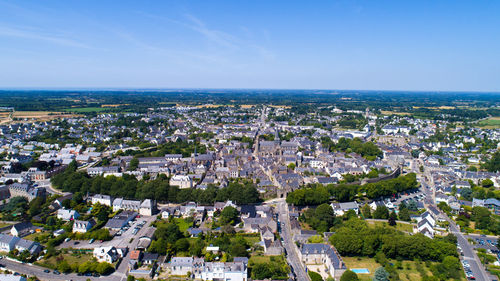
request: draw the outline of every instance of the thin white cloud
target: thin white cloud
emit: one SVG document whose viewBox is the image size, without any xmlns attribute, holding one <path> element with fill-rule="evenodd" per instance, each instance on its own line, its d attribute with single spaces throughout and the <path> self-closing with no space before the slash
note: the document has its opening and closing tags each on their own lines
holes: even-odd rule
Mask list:
<svg viewBox="0 0 500 281">
<path fill-rule="evenodd" d="M 270 50 L 253 42 L 249 42 L 229 33 L 209 27 L 209 25 L 194 15 L 188 13 L 183 15 L 187 21 L 181 21 L 166 17 L 143 12 L 139 12 L 140 14 L 158 20 L 168 21 L 196 32 L 197 33 L 207 40 L 221 47 L 224 47 L 233 50 L 243 50 L 249 48 L 253 49 L 260 56 L 266 59 L 274 59 L 275 57 L 274 53 Z M 251 37 L 251 30 L 246 27 L 243 27 L 243 31 L 247 36 L 245 37 Z M 264 36 L 266 41 L 269 41 L 269 34 L 265 33 Z"/>
<path fill-rule="evenodd" d="M 190 14 L 184 14 L 191 24 L 186 24 L 184 25 L 204 36 L 206 39 L 219 45 L 226 46 L 224 47 L 239 49 L 239 39 L 225 32 L 219 30 L 208 28 L 206 24 L 194 15 Z"/>
<path fill-rule="evenodd" d="M 85 44 L 72 39 L 66 38 L 65 37 L 46 34 L 40 31 L 36 31 L 18 28 L 7 27 L 5 26 L 0 26 L 0 36 L 7 37 L 21 38 L 34 40 L 38 40 L 56 44 L 59 45 L 69 47 L 82 48 L 91 49 L 91 47 Z"/>
</svg>

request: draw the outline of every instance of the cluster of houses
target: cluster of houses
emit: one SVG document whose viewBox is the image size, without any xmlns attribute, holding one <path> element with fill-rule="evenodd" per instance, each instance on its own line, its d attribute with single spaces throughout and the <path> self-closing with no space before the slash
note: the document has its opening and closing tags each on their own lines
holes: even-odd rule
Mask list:
<svg viewBox="0 0 500 281">
<path fill-rule="evenodd" d="M 235 257 L 233 262 L 206 262 L 204 258 L 182 257 L 173 257 L 168 265 L 171 275 L 178 276 L 184 276 L 191 275 L 189 277 L 198 280 L 204 280 L 239 281 L 248 281 L 248 259 L 241 257 Z"/>
<path fill-rule="evenodd" d="M 28 251 L 32 255 L 36 255 L 42 251 L 42 246 L 37 242 L 32 241 L 23 239 L 16 236 L 7 235 L 7 234 L 0 233 L 0 251 L 5 252 L 10 252 L 14 250 L 18 250 L 19 252 Z"/>
<path fill-rule="evenodd" d="M 114 212 L 120 210 L 135 211 L 141 215 L 148 216 L 152 216 L 156 211 L 156 204 L 155 200 L 147 199 L 142 201 L 138 200 L 129 200 L 121 198 L 113 198 L 108 195 L 94 194 L 96 195 L 91 196 L 90 201 L 94 204 L 99 203 L 99 204 L 108 206 L 112 208 Z"/>
<path fill-rule="evenodd" d="M 436 233 L 436 229 L 437 219 L 435 215 L 428 211 L 427 211 L 418 216 L 411 217 L 417 221 L 417 224 L 414 226 L 413 231 L 415 233 L 420 233 L 427 237 L 431 238 L 432 239 Z"/>
<path fill-rule="evenodd" d="M 472 207 L 478 206 L 480 207 L 484 207 L 488 209 L 494 214 L 496 215 L 500 215 L 500 200 L 493 198 L 483 199 L 485 200 L 473 198 L 472 205 Z"/>
<path fill-rule="evenodd" d="M 38 197 L 46 197 L 46 189 L 43 187 L 35 187 L 28 183 L 16 183 L 18 182 L 7 185 L 0 186 L 0 200 L 4 200 L 15 197 L 22 197 L 26 198 L 29 202 Z"/>
</svg>

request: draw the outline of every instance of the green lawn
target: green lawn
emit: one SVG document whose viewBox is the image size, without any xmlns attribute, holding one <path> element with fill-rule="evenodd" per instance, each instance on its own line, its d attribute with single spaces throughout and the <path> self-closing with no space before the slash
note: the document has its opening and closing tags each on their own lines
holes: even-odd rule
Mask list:
<svg viewBox="0 0 500 281">
<path fill-rule="evenodd" d="M 260 236 L 257 234 L 246 234 L 248 235 L 235 234 L 237 235 L 233 238 L 231 239 L 235 239 L 239 236 L 243 237 L 250 245 L 253 245 L 260 242 Z"/>
<path fill-rule="evenodd" d="M 71 112 L 83 113 L 94 112 L 99 112 L 108 110 L 110 108 L 96 107 L 82 107 L 80 108 L 70 108 L 64 109 L 64 111 Z"/>
<path fill-rule="evenodd" d="M 39 242 L 45 240 L 47 240 L 43 238 L 47 238 L 52 234 L 48 232 L 35 232 L 35 233 L 27 235 L 28 236 L 23 237 L 24 239 L 33 241 L 37 241 Z M 38 240 L 35 239 L 38 238 Z"/>
<path fill-rule="evenodd" d="M 77 265 L 93 259 L 93 257 L 91 253 L 61 253 L 60 255 L 54 256 L 51 257 L 47 259 L 43 259 L 35 263 L 39 264 L 38 265 L 54 269 L 55 268 L 57 267 L 58 261 L 66 260 L 70 266 L 75 265 Z"/>
<path fill-rule="evenodd" d="M 493 128 L 500 128 L 500 117 L 492 117 L 485 120 L 480 121 L 478 124 L 478 126 L 482 127 Z"/>
<path fill-rule="evenodd" d="M 174 218 L 175 224 L 178 226 L 180 231 L 183 232 L 187 231 L 188 228 L 191 227 L 191 223 L 186 222 L 184 219 L 180 218 Z"/>
<path fill-rule="evenodd" d="M 363 257 L 342 257 L 348 269 L 359 269 L 366 268 L 371 272 L 368 274 L 358 274 L 359 279 L 363 281 L 371 281 L 373 277 L 375 271 L 380 265 L 373 258 Z M 417 271 L 418 262 L 414 261 L 402 261 L 402 268 L 397 269 L 401 281 L 415 281 L 422 280 L 423 276 L 422 277 L 418 270 Z M 428 275 L 432 275 L 430 269 L 426 267 L 425 263 L 422 261 L 420 265 Z M 396 260 L 390 260 L 391 263 L 396 264 Z M 461 280 L 465 280 L 464 276 Z"/>
</svg>

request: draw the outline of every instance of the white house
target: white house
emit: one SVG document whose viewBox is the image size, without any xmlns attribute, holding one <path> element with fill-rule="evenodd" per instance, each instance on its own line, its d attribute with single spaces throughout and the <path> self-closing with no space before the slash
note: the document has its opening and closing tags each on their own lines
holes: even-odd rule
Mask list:
<svg viewBox="0 0 500 281">
<path fill-rule="evenodd" d="M 352 202 L 336 203 L 332 203 L 330 204 L 335 214 L 335 215 L 340 216 L 345 215 L 343 214 L 349 211 L 349 210 L 353 210 L 357 215 L 359 212 L 359 206 L 356 201 L 355 203 L 354 201 Z"/>
<path fill-rule="evenodd" d="M 156 207 L 155 201 L 150 199 L 145 199 L 140 205 L 139 213 L 142 215 L 147 216 L 152 216 L 155 211 L 155 205 Z"/>
<path fill-rule="evenodd" d="M 193 182 L 191 178 L 189 176 L 185 175 L 174 175 L 170 180 L 170 185 L 175 186 L 177 186 L 182 189 L 187 188 L 192 188 L 193 186 Z"/>
<path fill-rule="evenodd" d="M 436 220 L 435 219 L 430 212 L 426 211 L 421 216 L 417 218 L 417 224 L 414 228 L 414 233 L 421 233 L 430 238 L 434 237 L 435 232 L 434 228 L 436 224 Z"/>
<path fill-rule="evenodd" d="M 99 262 L 105 262 L 112 263 L 116 261 L 124 256 L 124 253 L 122 249 L 118 249 L 112 246 L 107 246 L 109 247 L 102 247 L 94 248 L 93 255 Z"/>
<path fill-rule="evenodd" d="M 73 226 L 72 232 L 85 233 L 93 227 L 94 223 L 90 222 L 92 221 L 87 221 L 75 220 Z"/>
<path fill-rule="evenodd" d="M 170 268 L 170 273 L 171 275 L 180 276 L 184 276 L 188 274 L 188 272 L 193 272 L 193 257 L 173 257 L 171 261 L 169 266 Z"/>
<path fill-rule="evenodd" d="M 78 212 L 74 210 L 68 209 L 59 209 L 57 212 L 57 218 L 61 219 L 65 221 L 68 221 L 76 219 L 80 216 Z"/>
<path fill-rule="evenodd" d="M 112 200 L 111 196 L 107 195 L 95 194 L 91 199 L 93 204 L 99 203 L 99 204 L 108 206 L 112 206 Z"/>
<path fill-rule="evenodd" d="M 20 239 L 21 238 L 10 236 L 11 235 L 1 234 L 0 232 L 0 251 L 3 252 L 9 252 L 14 249 L 16 244 Z"/>
</svg>

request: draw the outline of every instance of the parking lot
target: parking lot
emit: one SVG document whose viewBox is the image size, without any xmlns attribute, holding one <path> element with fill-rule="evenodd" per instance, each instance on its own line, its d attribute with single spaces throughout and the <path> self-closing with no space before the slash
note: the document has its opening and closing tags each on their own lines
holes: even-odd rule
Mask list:
<svg viewBox="0 0 500 281">
<path fill-rule="evenodd" d="M 143 232 L 142 229 L 150 227 L 150 223 L 154 221 L 157 217 L 154 216 L 150 217 L 142 217 L 134 220 L 129 223 L 125 228 L 117 232 L 112 230 L 111 234 L 116 233 L 111 241 L 102 241 L 97 240 L 90 244 L 90 240 L 80 241 L 76 241 L 72 240 L 63 242 L 59 247 L 62 248 L 77 248 L 86 249 L 90 248 L 111 246 L 118 247 L 123 247 L 129 244 L 132 239 L 138 239 Z"/>
<path fill-rule="evenodd" d="M 482 248 L 488 250 L 489 250 L 493 253 L 498 253 L 498 238 L 494 237 L 486 236 L 472 235 L 468 235 L 467 237 L 468 239 L 472 239 L 474 242 L 473 247 L 476 248 Z"/>
</svg>

